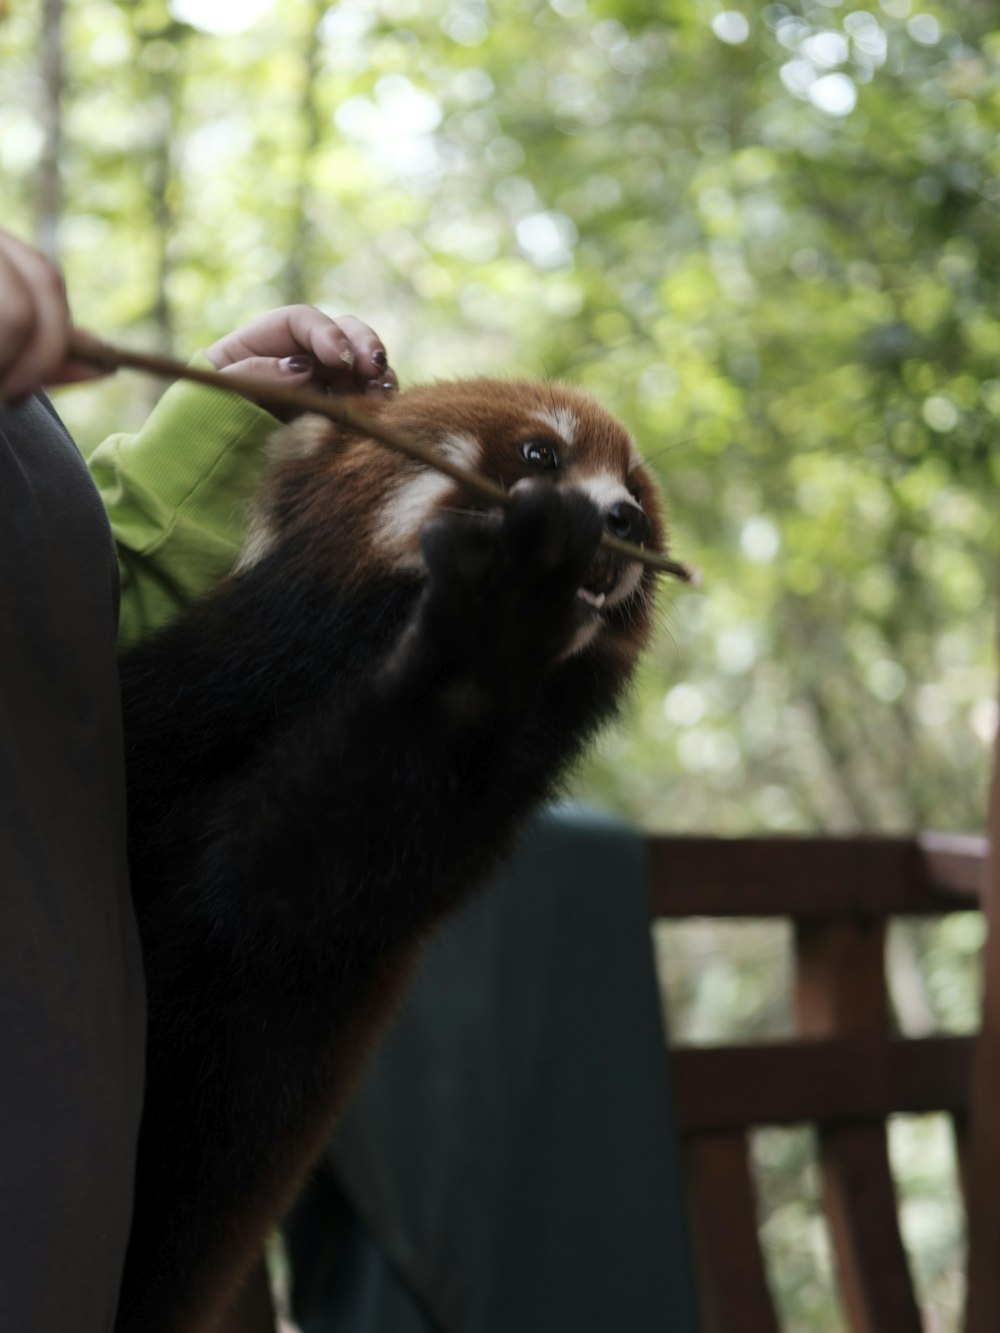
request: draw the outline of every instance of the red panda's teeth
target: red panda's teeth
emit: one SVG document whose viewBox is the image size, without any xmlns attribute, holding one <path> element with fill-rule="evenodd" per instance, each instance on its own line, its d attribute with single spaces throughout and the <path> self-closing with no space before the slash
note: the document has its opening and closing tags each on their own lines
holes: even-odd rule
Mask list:
<svg viewBox="0 0 1000 1333">
<path fill-rule="evenodd" d="M 604 592 L 596 594 L 584 587 L 577 588 L 577 596 L 597 609 L 599 609 L 603 606 L 607 596 Z"/>
</svg>

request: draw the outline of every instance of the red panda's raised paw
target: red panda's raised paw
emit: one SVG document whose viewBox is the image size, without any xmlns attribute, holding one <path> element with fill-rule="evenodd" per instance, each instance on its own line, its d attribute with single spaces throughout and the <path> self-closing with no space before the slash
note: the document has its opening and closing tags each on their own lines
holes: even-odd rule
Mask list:
<svg viewBox="0 0 1000 1333">
<path fill-rule="evenodd" d="M 558 657 L 571 642 L 581 617 L 591 613 L 591 607 L 577 597 L 600 541 L 602 522 L 598 509 L 585 494 L 538 481 L 516 487 L 509 505 L 501 514 L 446 515 L 427 526 L 421 541 L 428 572 L 427 629 L 437 639 L 450 632 L 479 658 L 489 645 L 495 663 L 505 661 L 512 667 L 528 653 L 537 666 Z"/>
<path fill-rule="evenodd" d="M 560 489 L 547 482 L 535 480 L 523 480 L 513 488 L 511 502 L 504 514 L 502 529 L 504 550 L 509 563 L 530 586 L 537 586 L 539 582 L 551 580 L 575 592 L 599 545 L 603 524 L 599 510 L 590 497 L 575 489 Z"/>
</svg>

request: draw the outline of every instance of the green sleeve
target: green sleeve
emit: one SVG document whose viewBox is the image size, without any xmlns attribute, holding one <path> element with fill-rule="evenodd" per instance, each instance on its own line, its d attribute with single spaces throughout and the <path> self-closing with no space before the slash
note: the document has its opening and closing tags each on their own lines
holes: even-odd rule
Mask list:
<svg viewBox="0 0 1000 1333">
<path fill-rule="evenodd" d="M 89 465 L 109 517 L 117 545 L 121 574 L 120 645 L 132 644 L 166 623 L 231 569 L 241 547 L 247 523 L 247 504 L 264 463 L 263 445 L 279 423 L 269 413 L 239 397 L 181 381 L 168 389 L 138 434 L 109 436 L 90 456 Z"/>
</svg>

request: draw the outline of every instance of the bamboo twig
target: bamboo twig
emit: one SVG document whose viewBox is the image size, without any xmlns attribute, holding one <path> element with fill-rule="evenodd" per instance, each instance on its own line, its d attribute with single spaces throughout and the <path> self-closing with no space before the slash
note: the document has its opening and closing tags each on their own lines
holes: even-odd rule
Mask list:
<svg viewBox="0 0 1000 1333">
<path fill-rule="evenodd" d="M 329 395 L 310 388 L 292 387 L 242 374 L 204 370 L 157 354 L 130 351 L 75 333 L 70 336 L 68 358 L 112 372 L 122 368 L 133 369 L 164 378 L 183 379 L 237 394 L 253 401 L 322 415 L 353 431 L 403 453 L 449 476 L 489 503 L 506 505 L 511 497 L 502 486 L 424 446 L 396 428 L 353 406 L 344 395 Z M 689 565 L 646 550 L 604 532 L 600 544 L 617 555 L 632 560 L 696 586 L 699 581 L 698 571 Z"/>
</svg>

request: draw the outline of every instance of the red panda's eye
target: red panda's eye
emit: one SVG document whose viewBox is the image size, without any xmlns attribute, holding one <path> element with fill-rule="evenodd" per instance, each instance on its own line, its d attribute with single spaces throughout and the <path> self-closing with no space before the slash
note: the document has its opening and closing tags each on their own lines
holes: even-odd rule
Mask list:
<svg viewBox="0 0 1000 1333">
<path fill-rule="evenodd" d="M 559 461 L 555 448 L 547 441 L 534 439 L 527 441 L 521 445 L 521 454 L 530 465 L 541 470 L 553 470 L 558 467 Z"/>
</svg>

